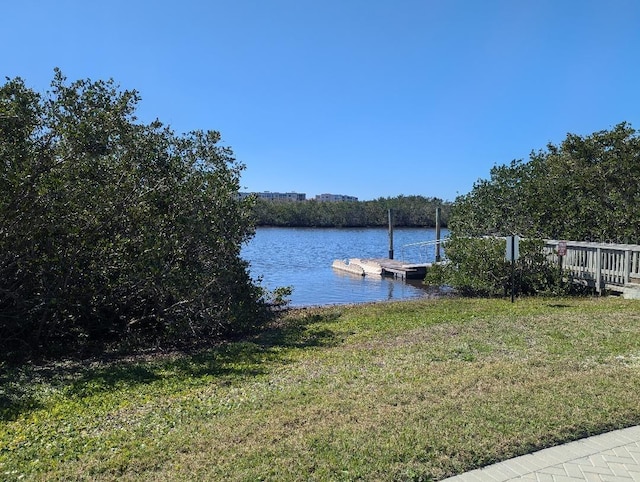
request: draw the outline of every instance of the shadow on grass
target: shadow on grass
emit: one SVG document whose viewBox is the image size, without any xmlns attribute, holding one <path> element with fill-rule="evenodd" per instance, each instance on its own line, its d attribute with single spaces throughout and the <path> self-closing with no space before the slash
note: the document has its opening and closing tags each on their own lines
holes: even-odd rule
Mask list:
<svg viewBox="0 0 640 482">
<path fill-rule="evenodd" d="M 298 348 L 319 347 L 336 346 L 339 342 L 338 338 L 335 332 L 325 327 L 321 328 L 315 325 L 323 323 L 329 323 L 336 322 L 340 317 L 340 311 L 331 312 L 325 311 L 321 313 L 310 311 L 300 310 L 294 315 L 284 320 L 280 320 L 272 326 L 258 334 L 253 341 L 264 348 L 278 347 L 283 348 Z"/>
<path fill-rule="evenodd" d="M 229 384 L 268 373 L 273 365 L 287 362 L 287 352 L 293 349 L 336 346 L 340 341 L 334 331 L 326 327 L 326 323 L 338 321 L 340 313 L 310 313 L 302 310 L 277 320 L 254 336 L 241 340 L 222 343 L 212 348 L 170 354 L 134 355 L 118 359 L 97 359 L 79 362 L 75 361 L 53 362 L 42 365 L 26 365 L 18 367 L 11 367 L 0 364 L 0 421 L 10 421 L 34 411 L 45 408 L 53 403 L 52 397 L 57 395 L 67 399 L 83 398 L 119 390 L 126 391 L 145 385 L 167 382 L 169 386 L 185 386 L 181 382 L 188 379 L 191 384 L 210 383 L 212 379 Z"/>
</svg>

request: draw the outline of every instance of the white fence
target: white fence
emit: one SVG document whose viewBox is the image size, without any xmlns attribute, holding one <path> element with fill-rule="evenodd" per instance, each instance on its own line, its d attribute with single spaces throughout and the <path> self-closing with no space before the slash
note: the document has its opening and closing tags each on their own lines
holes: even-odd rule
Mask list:
<svg viewBox="0 0 640 482">
<path fill-rule="evenodd" d="M 545 250 L 551 259 L 562 264 L 562 268 L 570 272 L 574 280 L 595 287 L 596 291 L 601 292 L 604 288 L 616 291 L 622 291 L 626 285 L 640 283 L 640 245 L 579 242 L 573 241 L 545 240 Z M 558 257 L 558 246 L 563 242 L 566 246 L 566 255 Z"/>
</svg>

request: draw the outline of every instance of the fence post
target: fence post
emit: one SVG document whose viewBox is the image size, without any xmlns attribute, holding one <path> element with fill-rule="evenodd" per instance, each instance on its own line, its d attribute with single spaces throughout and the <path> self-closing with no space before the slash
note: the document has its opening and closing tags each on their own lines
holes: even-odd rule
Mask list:
<svg viewBox="0 0 640 482">
<path fill-rule="evenodd" d="M 627 285 L 630 281 L 631 263 L 631 250 L 626 249 L 628 250 L 625 250 L 624 259 L 624 276 L 623 283 Z"/>
<path fill-rule="evenodd" d="M 601 249 L 599 246 L 596 250 L 595 270 L 596 272 L 596 292 L 600 294 L 601 293 L 602 267 L 602 254 Z"/>
</svg>

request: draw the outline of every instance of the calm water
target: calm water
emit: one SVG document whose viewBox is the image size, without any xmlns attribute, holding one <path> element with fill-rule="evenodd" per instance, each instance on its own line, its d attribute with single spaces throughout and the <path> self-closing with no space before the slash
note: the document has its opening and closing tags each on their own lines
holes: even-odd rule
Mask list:
<svg viewBox="0 0 640 482">
<path fill-rule="evenodd" d="M 361 258 L 387 258 L 389 250 L 389 237 L 387 228 L 339 229 L 295 228 L 258 228 L 255 236 L 242 252 L 242 257 L 250 262 L 251 275 L 256 279 L 262 277 L 262 285 L 269 289 L 284 286 L 292 286 L 291 306 L 307 306 L 418 298 L 428 295 L 418 282 L 410 282 L 374 276 L 356 276 L 335 270 L 331 266 L 334 259 Z M 435 257 L 434 247 L 414 247 L 404 245 L 435 239 L 435 229 L 395 228 L 394 233 L 394 258 L 414 262 L 433 262 Z M 441 234 L 442 238 L 447 237 L 448 231 L 443 229 Z"/>
</svg>

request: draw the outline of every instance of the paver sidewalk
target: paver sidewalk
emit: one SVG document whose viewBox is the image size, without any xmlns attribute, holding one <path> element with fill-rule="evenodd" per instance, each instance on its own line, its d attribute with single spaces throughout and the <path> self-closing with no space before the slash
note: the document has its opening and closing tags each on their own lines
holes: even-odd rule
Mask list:
<svg viewBox="0 0 640 482">
<path fill-rule="evenodd" d="M 546 449 L 452 477 L 444 480 L 451 482 L 536 481 L 561 482 L 590 481 L 640 481 L 640 425 L 595 436 Z"/>
</svg>

